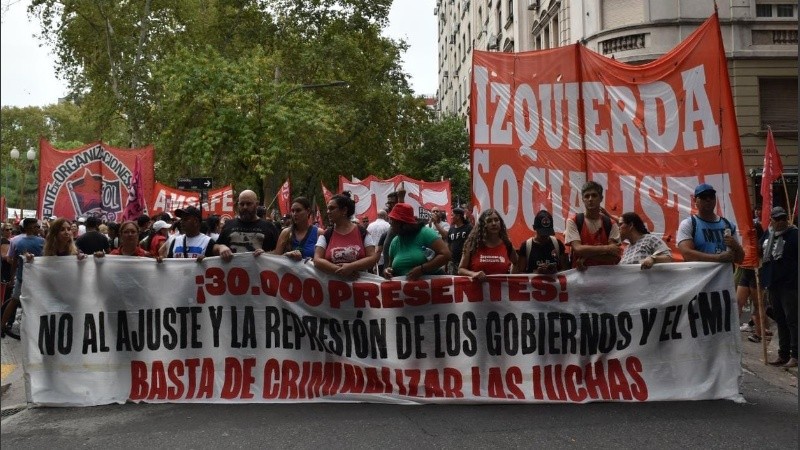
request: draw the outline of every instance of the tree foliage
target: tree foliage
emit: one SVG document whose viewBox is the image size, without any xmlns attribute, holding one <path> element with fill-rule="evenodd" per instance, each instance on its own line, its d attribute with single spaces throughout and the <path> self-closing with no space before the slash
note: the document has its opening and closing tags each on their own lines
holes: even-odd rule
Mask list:
<svg viewBox="0 0 800 450">
<path fill-rule="evenodd" d="M 392 0 L 147 0 L 123 3 L 113 0 L 34 0 L 28 11 L 40 19 L 43 37 L 56 49 L 58 74 L 69 83 L 72 99 L 81 107 L 83 124 L 75 128 L 116 146 L 156 145 L 156 178 L 167 183 L 181 176 L 214 176 L 216 186 L 233 183 L 237 190 L 248 188 L 263 192 L 267 204 L 282 182 L 290 176 L 294 193 L 320 197 L 320 182 L 336 187 L 339 175 L 390 177 L 401 171 L 411 171 L 423 148 L 437 148 L 440 139 L 423 130 L 437 125 L 421 99 L 414 97 L 400 63 L 406 44 L 383 36 Z M 420 168 L 418 177 L 437 179 L 444 176 L 460 184 L 462 159 L 441 153 L 448 158 Z M 307 88 L 336 80 L 348 81 L 349 87 Z"/>
</svg>

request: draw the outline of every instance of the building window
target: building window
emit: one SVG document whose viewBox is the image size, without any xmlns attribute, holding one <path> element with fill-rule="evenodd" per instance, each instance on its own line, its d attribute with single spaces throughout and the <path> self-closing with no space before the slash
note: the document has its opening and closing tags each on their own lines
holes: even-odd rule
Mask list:
<svg viewBox="0 0 800 450">
<path fill-rule="evenodd" d="M 795 5 L 787 4 L 780 4 L 776 6 L 777 17 L 790 18 L 794 17 Z"/>
<path fill-rule="evenodd" d="M 770 4 L 757 4 L 756 7 L 756 17 L 772 17 L 772 5 Z"/>
<path fill-rule="evenodd" d="M 789 77 L 785 78 L 759 78 L 759 85 L 760 122 L 762 131 L 770 127 L 776 132 L 797 132 L 798 124 L 797 97 L 798 99 L 798 77 Z"/>
</svg>

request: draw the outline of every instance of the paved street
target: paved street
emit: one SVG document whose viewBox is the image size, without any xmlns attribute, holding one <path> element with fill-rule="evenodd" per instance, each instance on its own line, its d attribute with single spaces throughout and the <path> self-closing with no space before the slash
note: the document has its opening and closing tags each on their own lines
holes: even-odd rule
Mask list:
<svg viewBox="0 0 800 450">
<path fill-rule="evenodd" d="M 2 448 L 78 447 L 164 448 L 267 447 L 317 448 L 322 447 L 407 447 L 411 445 L 427 447 L 570 447 L 629 448 L 638 447 L 743 448 L 797 448 L 798 414 L 797 373 L 763 365 L 760 361 L 761 345 L 743 342 L 745 374 L 741 390 L 748 403 L 740 404 L 729 401 L 673 402 L 636 404 L 540 405 L 404 406 L 364 404 L 220 405 L 118 405 L 84 408 L 30 408 L 4 418 L 2 422 Z M 3 410 L 24 401 L 21 369 L 3 378 L 3 384 L 11 379 L 12 387 L 2 398 Z M 2 344 L 4 368 L 13 363 L 19 349 L 19 342 L 4 339 Z"/>
</svg>

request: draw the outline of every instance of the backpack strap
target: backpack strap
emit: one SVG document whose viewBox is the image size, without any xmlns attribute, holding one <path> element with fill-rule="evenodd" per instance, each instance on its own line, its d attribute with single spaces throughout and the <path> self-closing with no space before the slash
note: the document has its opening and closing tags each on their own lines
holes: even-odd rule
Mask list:
<svg viewBox="0 0 800 450">
<path fill-rule="evenodd" d="M 526 268 L 527 270 L 531 270 L 531 253 L 532 249 L 533 237 L 527 239 L 525 243 L 527 267 Z"/>
<path fill-rule="evenodd" d="M 691 233 L 692 239 L 693 241 L 695 236 L 697 224 L 695 215 L 691 215 Z"/>
<path fill-rule="evenodd" d="M 584 224 L 585 217 L 584 213 L 577 213 L 575 217 L 575 221 L 577 230 L 579 234 L 580 234 Z"/>
<path fill-rule="evenodd" d="M 559 243 L 556 237 L 554 236 L 550 236 L 550 239 L 554 247 L 556 255 L 557 263 L 560 268 L 560 249 L 558 243 Z"/>
<path fill-rule="evenodd" d="M 610 217 L 604 214 L 601 214 L 601 219 L 605 230 L 606 238 L 609 238 L 612 226 L 611 220 Z"/>
</svg>

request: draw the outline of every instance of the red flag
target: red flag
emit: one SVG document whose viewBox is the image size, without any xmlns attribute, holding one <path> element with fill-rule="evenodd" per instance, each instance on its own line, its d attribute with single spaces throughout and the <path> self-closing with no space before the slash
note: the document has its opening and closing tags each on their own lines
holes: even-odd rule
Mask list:
<svg viewBox="0 0 800 450">
<path fill-rule="evenodd" d="M 334 195 L 334 194 L 330 192 L 326 186 L 321 182 L 323 196 L 326 205 L 331 199 Z"/>
<path fill-rule="evenodd" d="M 775 144 L 771 128 L 768 128 L 767 140 L 764 159 L 764 165 L 762 174 L 761 185 L 762 206 L 761 211 L 761 225 L 766 229 L 770 220 L 770 214 L 773 204 L 772 183 L 782 176 L 783 169 L 780 157 Z"/>
<path fill-rule="evenodd" d="M 282 215 L 289 214 L 291 207 L 290 179 L 289 181 L 288 177 L 285 183 L 281 187 L 279 192 L 278 203 L 279 208 Z"/>
<path fill-rule="evenodd" d="M 130 186 L 128 187 L 129 191 L 128 201 L 122 217 L 122 221 L 135 220 L 144 213 L 145 213 L 146 209 L 142 179 L 141 157 L 137 156 L 136 158 L 134 171 L 131 178 Z"/>
<path fill-rule="evenodd" d="M 6 200 L 5 196 L 1 196 L 0 199 L 0 220 L 1 222 L 5 222 L 7 218 L 7 215 Z"/>
</svg>

